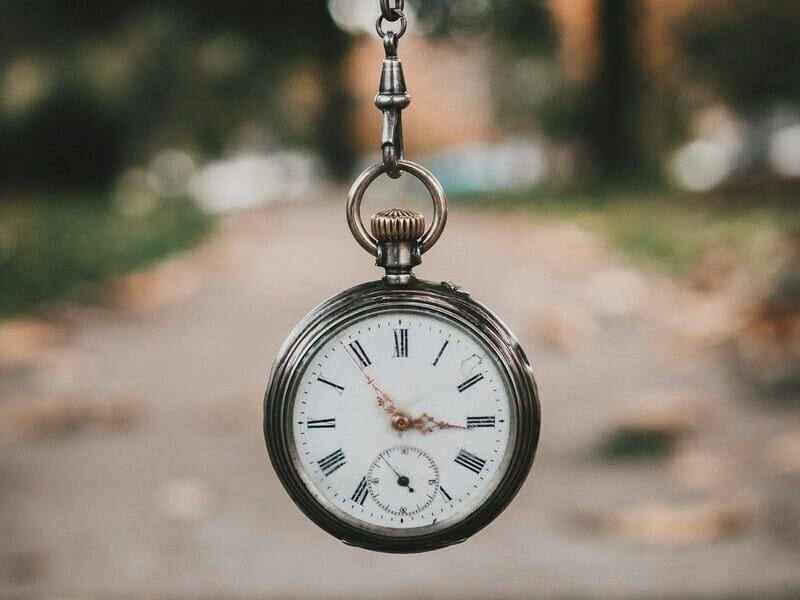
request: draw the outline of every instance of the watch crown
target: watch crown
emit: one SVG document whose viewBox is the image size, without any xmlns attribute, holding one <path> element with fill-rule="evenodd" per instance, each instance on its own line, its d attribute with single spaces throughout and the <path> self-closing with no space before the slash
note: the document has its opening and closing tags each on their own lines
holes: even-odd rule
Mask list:
<svg viewBox="0 0 800 600">
<path fill-rule="evenodd" d="M 408 242 L 418 240 L 423 234 L 425 230 L 425 217 L 415 211 L 393 208 L 388 210 L 378 212 L 373 215 L 370 222 L 372 233 L 379 242 Z"/>
</svg>

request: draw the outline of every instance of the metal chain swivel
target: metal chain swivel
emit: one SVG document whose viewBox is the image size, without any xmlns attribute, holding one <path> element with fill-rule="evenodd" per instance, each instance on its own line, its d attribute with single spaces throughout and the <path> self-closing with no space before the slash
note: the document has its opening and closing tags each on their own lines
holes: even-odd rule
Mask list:
<svg viewBox="0 0 800 600">
<path fill-rule="evenodd" d="M 411 97 L 407 92 L 402 66 L 396 52 L 399 40 L 407 29 L 407 20 L 403 12 L 404 0 L 395 0 L 394 6 L 390 6 L 389 0 L 381 0 L 381 13 L 376 22 L 376 31 L 383 41 L 386 58 L 383 63 L 379 90 L 375 98 L 375 106 L 383 112 L 383 121 L 381 145 L 383 162 L 387 174 L 392 178 L 399 178 L 401 173 L 398 163 L 404 156 L 402 124 L 402 112 L 410 103 Z M 384 20 L 392 22 L 400 19 L 400 27 L 398 31 L 384 31 L 382 25 Z"/>
<path fill-rule="evenodd" d="M 398 40 L 406 32 L 407 21 L 403 11 L 404 1 L 396 0 L 390 5 L 389 0 L 381 0 L 381 13 L 376 23 L 376 29 L 383 42 L 385 53 L 378 92 L 375 98 L 375 105 L 383 114 L 381 147 L 382 151 L 382 162 L 368 167 L 356 179 L 349 190 L 346 211 L 348 225 L 356 241 L 368 252 L 376 257 L 376 264 L 386 269 L 384 280 L 388 285 L 406 285 L 414 281 L 413 267 L 421 263 L 421 256 L 435 244 L 443 232 L 447 217 L 447 203 L 444 189 L 432 173 L 421 165 L 404 159 L 402 120 L 402 110 L 409 106 L 411 98 L 407 91 L 402 66 L 397 54 Z M 403 171 L 425 184 L 433 203 L 433 219 L 426 231 L 424 217 L 412 211 L 394 209 L 373 215 L 371 222 L 372 232 L 368 231 L 361 218 L 361 202 L 368 186 L 384 173 L 395 179 L 400 177 Z M 396 31 L 383 31 L 383 23 L 400 21 Z"/>
</svg>

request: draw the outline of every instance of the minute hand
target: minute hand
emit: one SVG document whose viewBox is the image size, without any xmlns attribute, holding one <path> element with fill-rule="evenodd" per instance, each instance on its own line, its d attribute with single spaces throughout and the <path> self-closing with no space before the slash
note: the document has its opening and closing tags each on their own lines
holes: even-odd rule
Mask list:
<svg viewBox="0 0 800 600">
<path fill-rule="evenodd" d="M 346 353 L 365 378 L 367 382 L 373 389 L 377 396 L 377 402 L 378 406 L 391 415 L 395 415 L 400 413 L 390 395 L 384 391 L 377 385 L 372 377 L 367 373 L 365 369 L 343 344 Z"/>
</svg>

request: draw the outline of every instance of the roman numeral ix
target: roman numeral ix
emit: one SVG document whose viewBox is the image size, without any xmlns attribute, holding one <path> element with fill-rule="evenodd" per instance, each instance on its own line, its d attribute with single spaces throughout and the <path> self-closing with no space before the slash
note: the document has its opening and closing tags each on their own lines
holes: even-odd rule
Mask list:
<svg viewBox="0 0 800 600">
<path fill-rule="evenodd" d="M 395 353 L 393 357 L 408 357 L 408 329 L 394 329 L 394 333 Z"/>
<path fill-rule="evenodd" d="M 467 417 L 466 421 L 468 428 L 491 428 L 495 427 L 496 416 L 475 416 L 473 417 Z"/>
<path fill-rule="evenodd" d="M 458 386 L 458 391 L 463 392 L 474 385 L 480 381 L 484 378 L 483 374 L 479 373 L 474 375 L 459 385 Z"/>
<path fill-rule="evenodd" d="M 463 449 L 461 449 L 458 453 L 455 459 L 456 463 L 477 474 L 481 471 L 487 460 L 482 459 L 471 453 Z"/>
<path fill-rule="evenodd" d="M 363 476 L 350 499 L 358 504 L 363 505 L 367 497 L 368 493 L 367 478 Z"/>
<path fill-rule="evenodd" d="M 317 463 L 325 476 L 329 476 L 330 475 L 341 467 L 347 462 L 344 454 L 342 450 L 338 449 L 320 460 Z"/>
<path fill-rule="evenodd" d="M 369 366 L 371 363 L 371 361 L 365 352 L 359 341 L 349 342 L 349 346 L 361 364 L 365 367 Z"/>
<path fill-rule="evenodd" d="M 313 420 L 309 419 L 307 422 L 307 429 L 324 428 L 336 428 L 336 421 L 335 416 L 334 418 L 318 419 Z"/>
</svg>

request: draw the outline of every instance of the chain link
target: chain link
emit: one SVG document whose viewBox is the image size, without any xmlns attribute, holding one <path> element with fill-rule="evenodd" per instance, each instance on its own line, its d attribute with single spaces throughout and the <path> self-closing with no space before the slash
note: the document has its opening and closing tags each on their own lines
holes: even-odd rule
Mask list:
<svg viewBox="0 0 800 600">
<path fill-rule="evenodd" d="M 391 5 L 390 0 L 380 0 L 381 12 L 384 19 L 389 22 L 393 22 L 399 19 L 403 18 L 404 4 L 404 0 L 394 0 L 393 5 Z"/>
<path fill-rule="evenodd" d="M 377 34 L 383 39 L 386 38 L 387 34 L 393 34 L 395 38 L 399 39 L 405 34 L 407 27 L 407 20 L 402 11 L 398 11 L 400 16 L 398 17 L 400 21 L 400 28 L 397 32 L 388 31 L 384 31 L 383 26 L 384 21 L 392 22 L 382 14 L 377 18 L 375 26 Z"/>
</svg>

